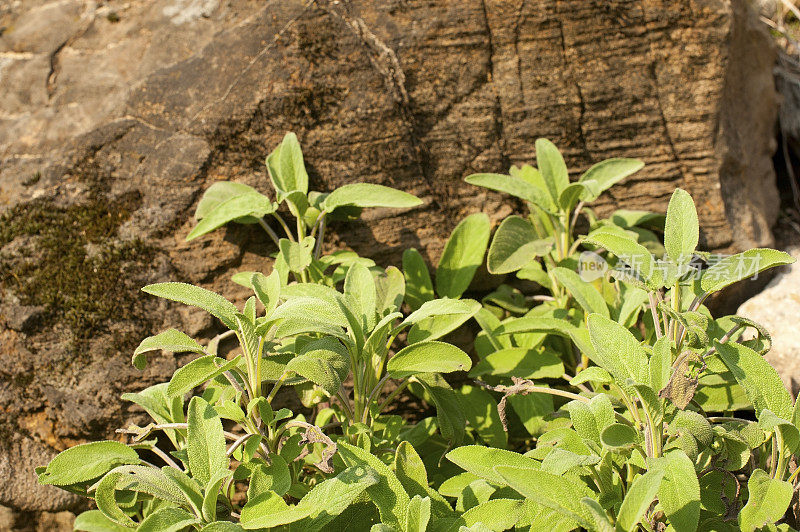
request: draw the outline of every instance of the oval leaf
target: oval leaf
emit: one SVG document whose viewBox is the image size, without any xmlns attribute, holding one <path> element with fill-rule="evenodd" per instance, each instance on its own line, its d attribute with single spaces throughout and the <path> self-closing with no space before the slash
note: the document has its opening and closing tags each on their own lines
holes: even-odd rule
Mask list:
<svg viewBox="0 0 800 532">
<path fill-rule="evenodd" d="M 459 298 L 469 286 L 476 271 L 483 262 L 490 235 L 490 219 L 485 213 L 477 213 L 469 216 L 459 223 L 448 239 L 436 270 L 436 288 L 440 297 Z"/>
<path fill-rule="evenodd" d="M 446 373 L 469 370 L 471 366 L 471 360 L 465 352 L 451 344 L 435 341 L 425 341 L 410 345 L 402 349 L 390 359 L 387 365 L 387 370 L 393 378 L 404 378 L 419 373 Z"/>
<path fill-rule="evenodd" d="M 216 317 L 230 329 L 237 330 L 236 316 L 237 309 L 234 305 L 222 296 L 205 289 L 185 283 L 173 282 L 168 282 L 148 285 L 142 288 L 143 292 L 203 309 Z"/>
<path fill-rule="evenodd" d="M 140 463 L 136 451 L 117 441 L 99 441 L 75 446 L 60 453 L 48 464 L 46 468 L 39 476 L 39 483 L 48 485 L 65 486 L 89 481 L 99 477 L 117 466 Z"/>
<path fill-rule="evenodd" d="M 365 183 L 356 183 L 342 186 L 336 189 L 327 196 L 322 205 L 327 212 L 332 212 L 336 209 L 343 206 L 353 206 L 363 208 L 377 207 L 396 208 L 409 208 L 418 206 L 422 204 L 422 200 L 411 194 L 381 185 Z"/>
<path fill-rule="evenodd" d="M 525 266 L 536 257 L 544 255 L 549 252 L 552 247 L 552 241 L 548 239 L 539 239 L 532 224 L 528 221 L 518 216 L 510 216 L 503 221 L 496 231 L 487 255 L 487 267 L 490 273 L 497 274 L 509 273 L 520 269 Z"/>
<path fill-rule="evenodd" d="M 148 352 L 156 350 L 162 350 L 177 353 L 187 352 L 204 353 L 204 348 L 193 339 L 184 333 L 175 329 L 170 329 L 157 335 L 146 338 L 139 345 L 134 352 L 132 363 L 136 368 L 141 370 L 145 368 L 146 364 L 146 359 L 143 355 Z"/>
</svg>

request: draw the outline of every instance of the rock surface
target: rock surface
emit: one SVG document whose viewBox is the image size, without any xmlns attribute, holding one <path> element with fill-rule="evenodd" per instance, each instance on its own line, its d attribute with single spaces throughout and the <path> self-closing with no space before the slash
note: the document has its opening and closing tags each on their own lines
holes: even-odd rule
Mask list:
<svg viewBox="0 0 800 532">
<path fill-rule="evenodd" d="M 786 267 L 767 285 L 765 290 L 742 304 L 736 314 L 749 318 L 762 325 L 768 330 L 772 338 L 772 349 L 764 356 L 778 371 L 786 386 L 790 388 L 795 396 L 800 390 L 800 335 L 798 331 L 798 317 L 800 317 L 800 265 L 796 262 Z M 800 261 L 800 247 L 795 247 L 786 251 Z"/>
<path fill-rule="evenodd" d="M 720 250 L 770 244 L 778 199 L 770 160 L 777 100 L 771 76 L 775 50 L 744 0 L 589 2 L 582 0 L 357 1 L 163 0 L 98 1 L 78 0 L 14 0 L 0 3 L 0 220 L 0 467 L 3 477 L 26 480 L 0 483 L 0 503 L 29 511 L 69 509 L 77 501 L 35 485 L 32 470 L 57 450 L 88 438 L 109 437 L 135 413 L 117 399 L 121 393 L 164 380 L 182 360 L 157 355 L 143 374 L 130 367 L 130 352 L 142 337 L 167 326 L 179 326 L 192 335 L 210 336 L 217 326 L 204 315 L 157 302 L 137 292 L 144 283 L 169 279 L 200 283 L 236 299 L 244 294 L 228 280 L 232 270 L 265 268 L 271 250 L 263 237 L 250 227 L 234 227 L 186 244 L 193 206 L 204 189 L 220 178 L 245 182 L 267 191 L 262 159 L 287 131 L 296 131 L 304 147 L 313 189 L 326 190 L 353 181 L 377 182 L 416 193 L 426 205 L 399 218 L 391 212 L 371 211 L 363 222 L 333 228 L 331 247 L 350 247 L 385 264 L 398 263 L 403 247 L 415 246 L 435 261 L 449 232 L 462 216 L 481 209 L 500 219 L 520 205 L 463 184 L 462 177 L 476 171 L 507 171 L 509 165 L 534 161 L 533 140 L 544 135 L 561 147 L 574 174 L 610 156 L 640 157 L 647 168 L 614 190 L 600 211 L 614 206 L 663 211 L 675 185 L 691 191 L 699 208 L 705 247 Z"/>
</svg>

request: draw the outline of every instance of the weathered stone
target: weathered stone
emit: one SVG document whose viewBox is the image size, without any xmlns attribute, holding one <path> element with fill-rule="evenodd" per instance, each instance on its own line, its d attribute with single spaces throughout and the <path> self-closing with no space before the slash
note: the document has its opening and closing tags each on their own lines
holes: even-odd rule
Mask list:
<svg viewBox="0 0 800 532">
<path fill-rule="evenodd" d="M 797 262 L 784 268 L 767 286 L 765 290 L 742 304 L 738 309 L 737 314 L 751 319 L 765 327 L 772 337 L 772 348 L 764 357 L 778 372 L 786 385 L 796 394 L 800 389 L 800 336 L 798 332 L 798 317 L 800 317 L 800 266 Z M 796 259 L 800 259 L 800 246 L 787 250 Z"/>
<path fill-rule="evenodd" d="M 134 0 L 123 4 L 68 0 L 0 3 L 0 180 L 0 284 L 24 305 L 44 309 L 31 327 L 0 327 L 0 425 L 17 436 L 0 444 L 9 476 L 25 477 L 26 494 L 11 486 L 0 490 L 0 503 L 30 511 L 70 504 L 36 489 L 31 469 L 50 456 L 41 449 L 60 449 L 82 439 L 113 436 L 113 429 L 138 415 L 138 410 L 120 402 L 118 394 L 165 380 L 182 360 L 169 354 L 154 354 L 145 373 L 130 368 L 130 352 L 141 338 L 170 325 L 211 336 L 217 324 L 137 292 L 147 282 L 175 279 L 204 284 L 241 303 L 246 291 L 228 281 L 232 271 L 269 268 L 270 245 L 255 227 L 238 225 L 186 244 L 193 208 L 202 191 L 219 179 L 237 180 L 268 191 L 262 160 L 288 130 L 298 133 L 308 161 L 312 189 L 327 190 L 356 180 L 383 183 L 419 195 L 426 204 L 400 217 L 388 209 L 366 212 L 363 222 L 332 226 L 330 248 L 349 247 L 384 264 L 397 264 L 403 248 L 414 246 L 435 261 L 448 233 L 465 214 L 484 209 L 495 221 L 520 208 L 518 202 L 463 184 L 463 176 L 478 171 L 506 171 L 511 164 L 532 162 L 534 140 L 544 135 L 563 149 L 573 175 L 605 157 L 642 157 L 648 167 L 612 192 L 597 208 L 605 212 L 616 206 L 663 211 L 674 186 L 684 186 L 697 200 L 706 248 L 719 250 L 770 244 L 778 197 L 770 164 L 776 100 L 772 79 L 773 45 L 744 0 L 699 0 L 624 2 L 474 0 L 459 2 L 382 1 Z"/>
</svg>

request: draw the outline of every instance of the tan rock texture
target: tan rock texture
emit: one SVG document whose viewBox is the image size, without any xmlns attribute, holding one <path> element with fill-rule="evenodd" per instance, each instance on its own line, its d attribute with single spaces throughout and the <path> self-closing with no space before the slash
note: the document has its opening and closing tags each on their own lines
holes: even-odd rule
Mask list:
<svg viewBox="0 0 800 532">
<path fill-rule="evenodd" d="M 87 438 L 109 437 L 135 413 L 118 399 L 120 393 L 165 380 L 181 360 L 157 355 L 143 374 L 130 367 L 129 354 L 141 338 L 171 324 L 199 336 L 213 335 L 216 325 L 204 315 L 155 301 L 137 291 L 145 283 L 169 279 L 200 283 L 236 299 L 243 295 L 228 279 L 232 271 L 267 267 L 271 247 L 252 227 L 233 227 L 185 245 L 196 199 L 215 180 L 232 179 L 267 190 L 263 159 L 288 130 L 297 132 L 305 151 L 313 189 L 326 190 L 355 180 L 382 183 L 420 195 L 426 205 L 409 213 L 368 212 L 363 222 L 333 228 L 332 247 L 350 247 L 385 264 L 398 263 L 403 248 L 414 245 L 436 261 L 446 236 L 462 216 L 482 209 L 497 219 L 521 208 L 515 202 L 463 184 L 463 176 L 478 171 L 506 172 L 510 165 L 534 161 L 534 139 L 547 136 L 562 148 L 574 174 L 611 155 L 642 158 L 648 167 L 612 192 L 601 208 L 664 209 L 674 186 L 683 186 L 696 197 L 706 248 L 721 250 L 769 244 L 778 205 L 770 159 L 777 102 L 772 77 L 775 50 L 744 0 L 597 1 L 581 0 L 385 0 L 378 2 L 347 0 L 108 0 L 10 0 L 0 3 L 0 242 L 0 465 L 4 477 L 26 480 L 0 483 L 0 504 L 30 511 L 71 508 L 75 500 L 35 486 L 32 470 L 59 449 Z"/>
<path fill-rule="evenodd" d="M 782 268 L 780 273 L 772 280 L 762 292 L 744 302 L 737 310 L 737 314 L 750 319 L 764 326 L 771 335 L 772 348 L 764 357 L 777 370 L 785 384 L 796 396 L 800 388 L 800 334 L 798 334 L 798 318 L 800 314 L 800 266 L 796 263 Z M 800 260 L 800 247 L 794 247 L 787 250 L 796 260 Z"/>
</svg>

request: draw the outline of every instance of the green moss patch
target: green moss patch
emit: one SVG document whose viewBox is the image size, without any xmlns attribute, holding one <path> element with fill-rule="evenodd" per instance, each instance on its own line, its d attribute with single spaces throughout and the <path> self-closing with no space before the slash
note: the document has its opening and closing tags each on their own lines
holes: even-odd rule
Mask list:
<svg viewBox="0 0 800 532">
<path fill-rule="evenodd" d="M 47 318 L 60 320 L 67 325 L 76 341 L 89 338 L 106 325 L 108 320 L 137 318 L 130 312 L 135 305 L 139 286 L 131 277 L 139 267 L 151 261 L 155 250 L 138 240 L 121 242 L 116 237 L 117 228 L 132 216 L 140 201 L 138 193 L 131 193 L 112 201 L 99 194 L 93 194 L 87 202 L 67 207 L 58 207 L 50 200 L 38 200 L 14 207 L 0 217 L 0 283 L 18 296 L 23 304 L 45 307 Z M 18 251 L 9 253 L 1 249 L 19 237 L 31 237 L 30 244 L 23 244 Z"/>
</svg>

